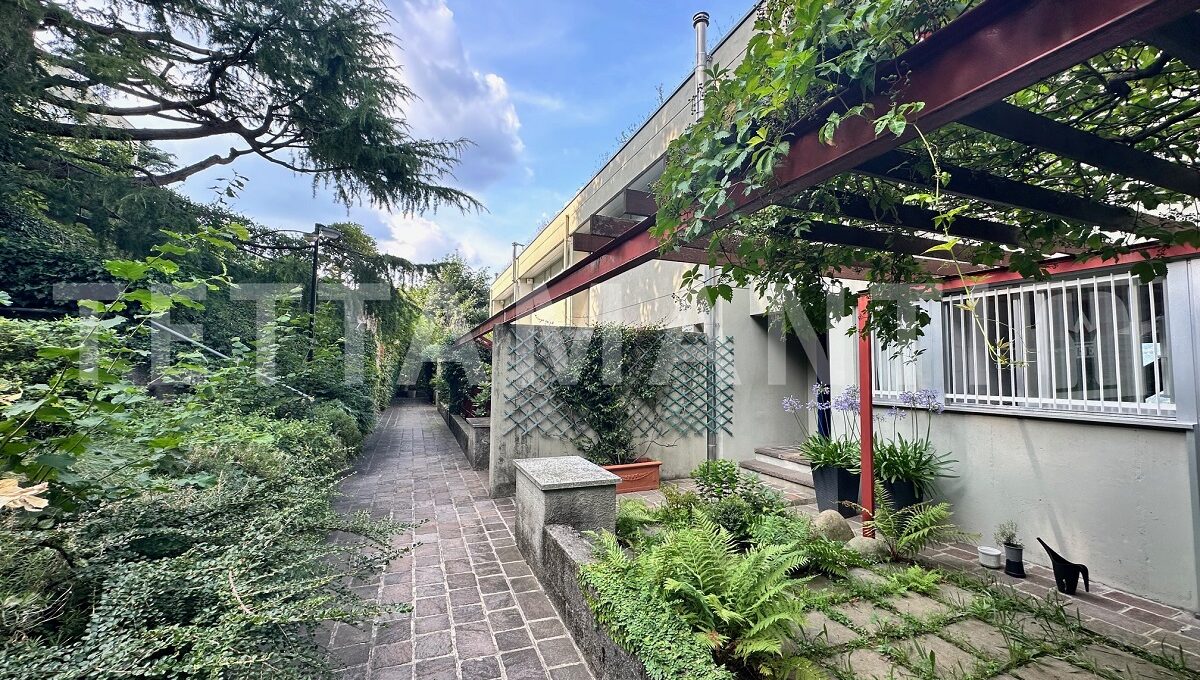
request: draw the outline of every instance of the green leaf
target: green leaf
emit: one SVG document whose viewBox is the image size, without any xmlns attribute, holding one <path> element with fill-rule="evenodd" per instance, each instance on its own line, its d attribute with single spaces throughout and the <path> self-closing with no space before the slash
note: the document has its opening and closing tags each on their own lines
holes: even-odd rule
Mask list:
<svg viewBox="0 0 1200 680">
<path fill-rule="evenodd" d="M 140 280 L 145 277 L 149 270 L 149 266 L 145 263 L 131 260 L 105 260 L 104 265 L 105 269 L 112 275 L 117 278 L 132 282 Z"/>
</svg>

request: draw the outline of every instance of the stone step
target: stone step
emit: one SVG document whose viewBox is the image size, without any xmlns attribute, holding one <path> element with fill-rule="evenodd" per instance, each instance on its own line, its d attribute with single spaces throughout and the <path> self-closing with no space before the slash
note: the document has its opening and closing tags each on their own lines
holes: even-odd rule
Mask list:
<svg viewBox="0 0 1200 680">
<path fill-rule="evenodd" d="M 754 460 L 740 462 L 740 467 L 763 476 L 769 477 L 812 489 L 814 485 L 811 473 L 792 470 L 781 466 Z"/>
<path fill-rule="evenodd" d="M 754 449 L 755 454 L 774 459 L 807 466 L 811 463 L 809 459 L 797 446 L 761 446 Z"/>
</svg>

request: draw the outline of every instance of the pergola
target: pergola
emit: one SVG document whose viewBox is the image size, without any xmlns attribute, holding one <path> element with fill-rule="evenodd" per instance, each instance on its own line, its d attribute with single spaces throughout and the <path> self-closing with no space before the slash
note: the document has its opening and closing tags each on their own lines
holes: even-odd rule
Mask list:
<svg viewBox="0 0 1200 680">
<path fill-rule="evenodd" d="M 909 118 L 928 134 L 954 123 L 1053 158 L 1066 159 L 1129 181 L 1160 187 L 1183 202 L 1200 198 L 1200 167 L 1008 103 L 1006 98 L 1128 43 L 1151 45 L 1174 68 L 1200 72 L 1200 0 L 985 0 L 900 56 L 908 71 L 904 87 L 868 99 L 879 111 L 903 102 L 924 102 L 923 109 Z M 832 144 L 821 141 L 818 123 L 847 102 L 830 102 L 794 131 L 790 149 L 768 189 L 746 195 L 736 191 L 732 208 L 711 222 L 711 230 L 727 224 L 737 213 L 749 214 L 772 205 L 787 205 L 800 193 L 846 172 L 920 190 L 933 184 L 919 156 L 902 147 L 917 135 L 911 124 L 903 135 L 877 134 L 868 118 L 846 118 Z M 979 168 L 942 165 L 952 179 L 944 191 L 985 208 L 986 216 L 961 216 L 946 230 L 965 244 L 993 244 L 1014 253 L 1023 245 L 1021 224 L 1002 219 L 1007 210 L 1089 226 L 1110 233 L 1137 233 L 1141 230 L 1195 229 L 1195 225 Z M 727 256 L 709 251 L 707 239 L 667 249 L 650 233 L 655 221 L 652 196 L 626 191 L 626 214 L 645 217 L 639 221 L 592 217 L 590 234 L 576 233 L 573 247 L 589 255 L 460 338 L 459 343 L 482 337 L 499 324 L 506 324 L 654 259 L 711 264 Z M 902 204 L 880 212 L 863 195 L 839 194 L 837 213 L 806 220 L 808 241 L 911 254 L 933 275 L 978 273 L 986 267 L 952 265 L 949 254 L 928 250 L 942 242 L 934 210 Z M 864 332 L 859 335 L 863 505 L 873 510 L 871 341 Z M 1194 247 L 1162 247 L 1149 242 L 1114 259 L 1126 262 L 1149 256 L 1165 258 L 1196 254 Z M 1046 270 L 1064 272 L 1089 253 L 1088 248 L 1062 248 Z M 1164 127 L 1200 115 L 1200 109 L 1162 110 Z M 868 300 L 859 298 L 859 325 L 865 329 Z M 855 272 L 838 270 L 836 277 L 855 278 Z M 728 243 L 723 250 L 736 253 L 736 243 Z"/>
</svg>

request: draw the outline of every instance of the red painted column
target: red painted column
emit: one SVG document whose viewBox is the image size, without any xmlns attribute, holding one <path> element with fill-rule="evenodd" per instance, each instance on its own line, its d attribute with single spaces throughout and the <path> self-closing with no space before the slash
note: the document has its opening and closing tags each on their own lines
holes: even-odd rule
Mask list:
<svg viewBox="0 0 1200 680">
<path fill-rule="evenodd" d="M 859 297 L 857 307 L 858 319 L 860 414 L 861 465 L 860 492 L 860 504 L 867 510 L 863 515 L 864 522 L 873 516 L 874 506 L 873 441 L 873 393 L 872 348 L 871 335 L 867 333 L 869 296 L 865 292 Z M 874 537 L 875 533 L 873 529 L 863 526 L 863 537 Z"/>
</svg>

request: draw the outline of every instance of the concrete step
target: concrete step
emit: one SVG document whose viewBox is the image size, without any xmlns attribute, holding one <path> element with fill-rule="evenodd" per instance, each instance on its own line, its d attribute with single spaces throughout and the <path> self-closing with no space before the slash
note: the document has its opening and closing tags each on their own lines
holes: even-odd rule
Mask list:
<svg viewBox="0 0 1200 680">
<path fill-rule="evenodd" d="M 811 478 L 811 467 L 809 459 L 795 447 L 757 447 L 754 452 L 754 461 L 785 469 Z"/>
<path fill-rule="evenodd" d="M 757 460 L 749 460 L 740 462 L 740 467 L 766 477 L 770 477 L 807 488 L 811 490 L 814 486 L 811 471 L 798 471 Z"/>
</svg>

